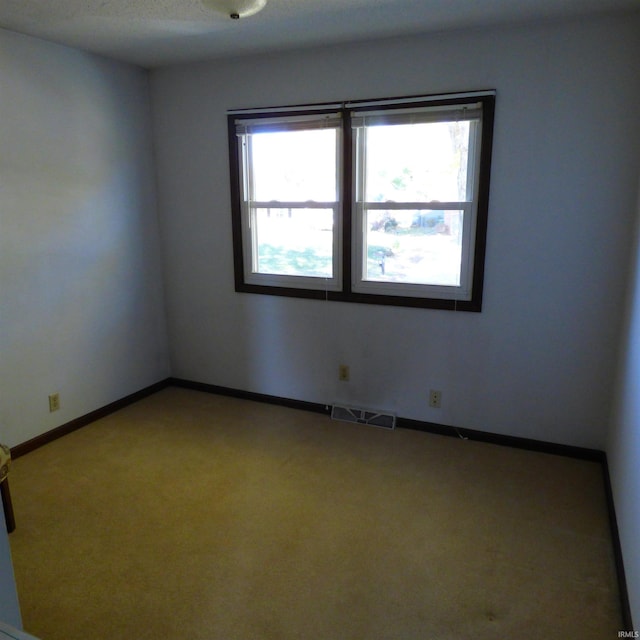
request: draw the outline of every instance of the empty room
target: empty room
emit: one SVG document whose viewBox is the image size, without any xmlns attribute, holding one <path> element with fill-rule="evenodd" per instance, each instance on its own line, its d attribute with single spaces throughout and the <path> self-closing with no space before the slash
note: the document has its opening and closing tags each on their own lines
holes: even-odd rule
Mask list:
<svg viewBox="0 0 640 640">
<path fill-rule="evenodd" d="M 0 376 L 0 469 L 4 522 L 0 528 L 0 637 L 72 640 L 92 638 L 318 639 L 635 638 L 640 630 L 640 228 L 640 73 L 640 11 L 636 0 L 375 1 L 195 0 L 175 1 L 23 0 L 0 3 Z"/>
</svg>

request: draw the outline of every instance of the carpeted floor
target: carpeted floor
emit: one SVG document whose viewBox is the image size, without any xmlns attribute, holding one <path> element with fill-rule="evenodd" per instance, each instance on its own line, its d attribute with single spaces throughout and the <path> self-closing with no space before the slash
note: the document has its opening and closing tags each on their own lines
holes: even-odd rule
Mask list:
<svg viewBox="0 0 640 640">
<path fill-rule="evenodd" d="M 622 626 L 601 469 L 596 463 L 400 429 L 390 431 L 333 421 L 321 415 L 169 387 L 159 393 L 15 460 L 10 480 L 18 527 L 10 539 L 25 629 L 44 640 L 194 639 L 415 640 L 615 638 Z"/>
</svg>

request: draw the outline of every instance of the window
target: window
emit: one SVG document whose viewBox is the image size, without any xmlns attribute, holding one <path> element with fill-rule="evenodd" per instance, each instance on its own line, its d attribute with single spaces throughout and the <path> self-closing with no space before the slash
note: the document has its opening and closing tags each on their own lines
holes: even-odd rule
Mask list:
<svg viewBox="0 0 640 640">
<path fill-rule="evenodd" d="M 289 108 L 236 111 L 228 113 L 236 290 L 240 291 L 359 302 L 481 311 L 492 131 L 495 93 L 477 93 Z"/>
</svg>

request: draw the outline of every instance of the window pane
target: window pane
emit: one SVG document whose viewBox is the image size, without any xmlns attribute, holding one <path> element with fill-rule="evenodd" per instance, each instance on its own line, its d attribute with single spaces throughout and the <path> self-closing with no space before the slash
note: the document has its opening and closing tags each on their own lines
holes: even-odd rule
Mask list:
<svg viewBox="0 0 640 640">
<path fill-rule="evenodd" d="M 472 311 L 481 311 L 495 96 L 493 91 L 472 92 L 364 100 L 331 103 L 234 110 L 227 114 L 229 137 L 235 283 L 236 291 L 364 303 Z"/>
<path fill-rule="evenodd" d="M 252 156 L 253 199 L 262 203 L 270 200 L 302 202 L 312 200 L 318 202 L 333 202 L 337 200 L 337 181 L 336 158 L 337 130 L 334 128 L 309 130 L 256 133 L 251 136 Z"/>
<path fill-rule="evenodd" d="M 256 210 L 255 221 L 256 227 L 255 231 L 256 245 L 253 252 L 257 257 L 257 272 L 265 274 L 288 275 L 329 278 L 333 277 L 333 209 L 261 208 Z"/>
<path fill-rule="evenodd" d="M 399 202 L 457 202 L 471 200 L 471 193 L 467 193 L 467 173 L 470 125 L 469 121 L 368 126 L 366 130 L 366 184 L 364 200 L 370 202 L 394 201 Z"/>
<path fill-rule="evenodd" d="M 365 212 L 365 238 L 364 249 L 366 257 L 364 268 L 364 280 L 371 281 L 452 286 L 460 286 L 460 276 L 462 253 L 462 242 L 463 210 L 451 210 L 392 210 L 388 211 L 370 210 Z"/>
</svg>

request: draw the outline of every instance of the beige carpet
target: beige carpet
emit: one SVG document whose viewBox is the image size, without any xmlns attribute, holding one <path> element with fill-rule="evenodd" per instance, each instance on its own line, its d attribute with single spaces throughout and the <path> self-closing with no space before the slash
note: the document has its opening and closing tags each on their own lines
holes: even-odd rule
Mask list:
<svg viewBox="0 0 640 640">
<path fill-rule="evenodd" d="M 174 388 L 170 388 L 16 460 L 10 477 L 18 528 L 10 537 L 25 629 L 45 640 L 192 639 L 410 640 L 615 638 L 622 627 L 600 464 L 400 429 L 393 432 L 333 421 L 321 415 Z"/>
</svg>

